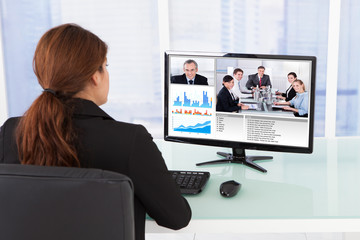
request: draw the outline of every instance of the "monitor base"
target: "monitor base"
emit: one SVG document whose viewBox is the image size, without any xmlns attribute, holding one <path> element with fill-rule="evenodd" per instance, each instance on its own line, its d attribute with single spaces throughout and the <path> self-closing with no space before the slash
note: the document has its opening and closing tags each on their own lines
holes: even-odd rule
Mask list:
<svg viewBox="0 0 360 240">
<path fill-rule="evenodd" d="M 217 152 L 217 154 L 222 156 L 226 159 L 210 161 L 195 164 L 197 166 L 205 165 L 209 164 L 226 163 L 237 163 L 242 164 L 262 172 L 265 173 L 268 171 L 255 163 L 255 161 L 262 160 L 273 159 L 273 157 L 271 156 L 246 156 L 245 153 L 245 149 L 235 148 L 233 148 L 233 153 L 231 154 L 232 153 Z"/>
</svg>

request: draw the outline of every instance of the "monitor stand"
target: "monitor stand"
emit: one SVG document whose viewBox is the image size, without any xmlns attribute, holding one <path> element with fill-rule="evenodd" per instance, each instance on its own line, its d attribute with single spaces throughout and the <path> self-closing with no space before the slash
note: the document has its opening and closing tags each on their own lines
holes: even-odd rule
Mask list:
<svg viewBox="0 0 360 240">
<path fill-rule="evenodd" d="M 210 161 L 195 164 L 197 165 L 195 166 L 207 165 L 207 164 L 228 163 L 236 163 L 243 164 L 247 166 L 255 169 L 262 172 L 266 173 L 268 171 L 255 163 L 255 161 L 262 160 L 273 159 L 273 157 L 271 156 L 245 156 L 245 149 L 237 148 L 233 148 L 233 153 L 231 154 L 232 153 L 217 152 L 217 154 L 222 156 L 226 159 Z"/>
</svg>

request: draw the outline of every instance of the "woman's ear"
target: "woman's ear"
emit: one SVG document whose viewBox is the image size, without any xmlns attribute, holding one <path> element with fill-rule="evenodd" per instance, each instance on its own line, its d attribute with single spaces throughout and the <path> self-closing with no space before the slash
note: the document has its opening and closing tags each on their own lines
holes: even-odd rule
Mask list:
<svg viewBox="0 0 360 240">
<path fill-rule="evenodd" d="M 91 83 L 95 85 L 96 86 L 98 86 L 100 83 L 101 79 L 99 71 L 96 71 L 91 78 Z"/>
</svg>

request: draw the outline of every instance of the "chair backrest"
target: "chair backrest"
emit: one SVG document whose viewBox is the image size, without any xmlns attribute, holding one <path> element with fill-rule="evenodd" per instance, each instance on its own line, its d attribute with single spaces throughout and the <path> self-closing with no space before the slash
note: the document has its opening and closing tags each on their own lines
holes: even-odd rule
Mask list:
<svg viewBox="0 0 360 240">
<path fill-rule="evenodd" d="M 14 164 L 0 164 L 0 238 L 15 240 L 31 239 L 42 240 L 73 239 L 120 240 L 124 239 L 129 240 L 135 239 L 134 234 L 133 184 L 127 176 L 117 173 L 96 169 L 73 168 L 63 167 L 50 167 Z"/>
</svg>

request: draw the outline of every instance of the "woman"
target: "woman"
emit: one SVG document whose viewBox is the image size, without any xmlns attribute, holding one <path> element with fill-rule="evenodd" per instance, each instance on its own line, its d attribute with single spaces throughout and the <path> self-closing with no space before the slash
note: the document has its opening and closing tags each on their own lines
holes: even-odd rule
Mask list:
<svg viewBox="0 0 360 240">
<path fill-rule="evenodd" d="M 223 87 L 219 92 L 217 96 L 216 112 L 217 111 L 230 112 L 237 111 L 243 109 L 248 109 L 249 107 L 241 103 L 239 103 L 239 99 L 236 99 L 234 95 L 231 91 L 234 85 L 234 81 L 233 77 L 229 75 L 225 75 L 223 79 L 223 84 L 222 82 Z"/>
<path fill-rule="evenodd" d="M 285 93 L 277 92 L 276 93 L 277 95 L 281 95 L 282 96 L 277 96 L 278 99 L 282 99 L 286 101 L 289 101 L 296 96 L 296 93 L 292 86 L 293 81 L 297 79 L 297 76 L 295 72 L 291 72 L 287 75 L 288 81 L 290 84 L 289 88 L 287 89 Z"/>
<path fill-rule="evenodd" d="M 293 111 L 296 117 L 297 116 L 308 117 L 308 92 L 305 91 L 305 87 L 304 83 L 300 80 L 294 80 L 292 85 L 294 89 L 296 92 L 296 96 L 292 99 L 290 101 L 284 102 L 274 102 L 275 105 L 284 105 L 293 106 L 291 107 L 285 107 L 282 109 L 286 110 Z"/>
<path fill-rule="evenodd" d="M 44 90 L 32 104 L 23 117 L 8 119 L 2 127 L 0 133 L 0 163 L 15 163 L 54 166 L 67 166 L 96 168 L 115 171 L 129 176 L 133 182 L 135 195 L 135 227 L 136 239 L 144 239 L 145 213 L 147 213 L 160 225 L 174 229 L 178 229 L 187 225 L 191 217 L 191 211 L 187 202 L 181 195 L 179 189 L 171 178 L 160 152 L 152 140 L 151 136 L 143 126 L 125 123 L 116 121 L 103 111 L 99 106 L 107 102 L 109 87 L 109 75 L 107 69 L 107 45 L 95 35 L 79 26 L 72 24 L 65 24 L 54 28 L 45 33 L 38 43 L 33 60 L 33 67 L 39 83 Z"/>
</svg>

